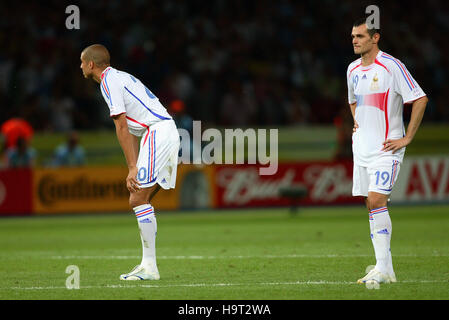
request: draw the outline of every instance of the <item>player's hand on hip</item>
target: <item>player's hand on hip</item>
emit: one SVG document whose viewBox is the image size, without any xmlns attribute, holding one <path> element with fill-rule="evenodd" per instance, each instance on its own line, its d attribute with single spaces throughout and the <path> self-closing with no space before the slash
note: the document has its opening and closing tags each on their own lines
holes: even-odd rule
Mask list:
<svg viewBox="0 0 449 320">
<path fill-rule="evenodd" d="M 404 138 L 396 139 L 397 140 L 387 139 L 383 144 L 383 145 L 382 151 L 389 152 L 387 151 L 392 151 L 392 153 L 394 153 L 398 150 L 402 148 L 407 146 L 410 142 L 408 138 L 406 137 L 402 137 Z"/>
<path fill-rule="evenodd" d="M 356 131 L 359 127 L 358 123 L 355 121 L 354 120 L 353 133 L 357 132 Z"/>
<path fill-rule="evenodd" d="M 137 175 L 138 171 L 137 167 L 131 167 L 130 169 L 129 167 L 129 172 L 127 177 L 126 180 L 127 187 L 128 189 L 131 193 L 136 192 L 140 190 L 140 184 L 137 180 Z"/>
</svg>

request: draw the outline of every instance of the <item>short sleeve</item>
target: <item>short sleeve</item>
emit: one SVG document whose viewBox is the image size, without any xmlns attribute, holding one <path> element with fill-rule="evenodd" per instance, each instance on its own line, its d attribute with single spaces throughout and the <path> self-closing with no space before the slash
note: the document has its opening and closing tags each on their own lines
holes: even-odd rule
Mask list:
<svg viewBox="0 0 449 320">
<path fill-rule="evenodd" d="M 397 93 L 402 96 L 404 104 L 410 103 L 426 95 L 418 84 L 408 71 L 404 64 L 402 64 L 399 60 L 395 60 L 395 67 L 393 68 L 394 82 L 394 88 Z"/>
<path fill-rule="evenodd" d="M 100 84 L 102 94 L 110 110 L 110 115 L 111 117 L 119 114 L 126 113 L 123 94 L 124 87 L 121 85 L 120 80 L 116 77 L 114 77 L 113 71 L 109 71 L 102 80 Z"/>
<path fill-rule="evenodd" d="M 348 96 L 348 100 L 349 104 L 352 104 L 356 102 L 356 98 L 354 92 L 354 87 L 353 82 L 350 77 L 350 73 L 351 73 L 349 68 L 348 66 L 347 74 L 347 78 Z"/>
</svg>

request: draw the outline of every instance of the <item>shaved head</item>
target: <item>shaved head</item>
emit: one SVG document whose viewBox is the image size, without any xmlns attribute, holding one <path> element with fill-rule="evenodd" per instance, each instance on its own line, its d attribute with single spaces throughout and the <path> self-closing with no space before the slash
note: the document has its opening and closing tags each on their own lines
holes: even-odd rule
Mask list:
<svg viewBox="0 0 449 320">
<path fill-rule="evenodd" d="M 92 79 L 100 84 L 101 80 L 100 78 L 103 70 L 110 65 L 110 56 L 108 51 L 104 45 L 98 44 L 94 44 L 85 48 L 81 53 L 80 57 L 81 63 L 80 67 L 82 70 L 84 77 L 88 79 Z"/>
<path fill-rule="evenodd" d="M 107 48 L 100 44 L 94 44 L 90 46 L 89 46 L 82 51 L 82 56 L 86 62 L 90 62 L 90 61 L 94 62 L 95 65 L 101 68 L 102 67 L 106 67 L 110 65 L 110 56 L 108 51 Z"/>
</svg>

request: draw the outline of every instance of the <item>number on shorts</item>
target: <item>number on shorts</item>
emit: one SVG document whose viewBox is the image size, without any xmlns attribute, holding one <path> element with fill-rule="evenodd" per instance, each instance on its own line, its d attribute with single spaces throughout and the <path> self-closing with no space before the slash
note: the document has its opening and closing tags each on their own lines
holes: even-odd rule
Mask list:
<svg viewBox="0 0 449 320">
<path fill-rule="evenodd" d="M 141 167 L 138 172 L 137 180 L 138 179 L 140 181 L 144 181 L 146 178 L 147 172 L 145 167 Z"/>
<path fill-rule="evenodd" d="M 382 181 L 382 185 L 384 185 L 389 181 L 390 175 L 387 171 L 385 171 L 381 173 L 380 171 L 376 171 L 375 176 L 376 174 L 376 185 L 379 185 L 379 179 L 383 180 Z"/>
<path fill-rule="evenodd" d="M 388 171 L 383 171 L 385 172 L 380 173 L 380 171 L 376 171 L 375 176 L 376 174 L 376 185 L 379 185 L 379 179 L 383 180 L 382 181 L 382 184 L 383 186 L 387 184 L 387 183 L 390 178 L 390 173 L 389 175 Z"/>
</svg>

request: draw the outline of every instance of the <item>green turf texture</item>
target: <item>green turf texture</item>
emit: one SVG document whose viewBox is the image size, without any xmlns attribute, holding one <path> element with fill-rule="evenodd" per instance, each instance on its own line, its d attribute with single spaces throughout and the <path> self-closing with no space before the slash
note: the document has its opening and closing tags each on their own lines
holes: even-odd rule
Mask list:
<svg viewBox="0 0 449 320">
<path fill-rule="evenodd" d="M 417 206 L 390 206 L 393 228 L 392 253 L 398 283 L 382 284 L 380 290 L 369 290 L 363 285 L 354 284 L 356 280 L 364 275 L 366 266 L 375 263 L 369 232 L 368 213 L 362 206 L 305 208 L 292 215 L 288 208 L 189 212 L 163 212 L 158 215 L 157 253 L 161 279 L 157 281 L 119 281 L 119 275 L 128 271 L 140 262 L 141 247 L 136 220 L 132 213 L 16 218 L 0 218 L 0 299 L 87 299 L 230 300 L 369 299 L 445 299 L 449 299 L 449 205 Z M 80 271 L 80 289 L 68 290 L 65 286 L 67 276 L 65 270 L 68 265 L 77 265 Z"/>
</svg>

